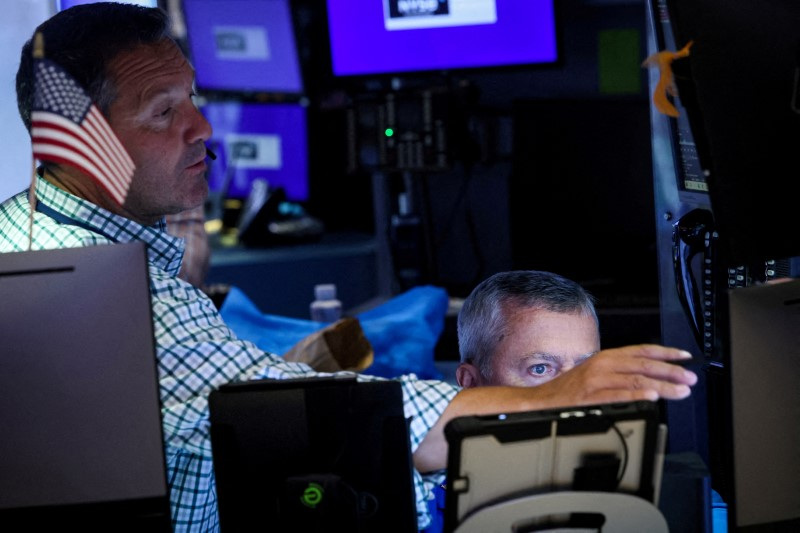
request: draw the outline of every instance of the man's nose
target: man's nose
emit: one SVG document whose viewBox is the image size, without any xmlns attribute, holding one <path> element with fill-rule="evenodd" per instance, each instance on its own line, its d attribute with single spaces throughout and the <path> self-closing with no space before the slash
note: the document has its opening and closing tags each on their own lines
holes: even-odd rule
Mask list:
<svg viewBox="0 0 800 533">
<path fill-rule="evenodd" d="M 188 143 L 192 144 L 199 141 L 205 142 L 212 136 L 212 126 L 199 109 L 194 108 L 192 117 L 192 121 L 188 133 Z"/>
</svg>

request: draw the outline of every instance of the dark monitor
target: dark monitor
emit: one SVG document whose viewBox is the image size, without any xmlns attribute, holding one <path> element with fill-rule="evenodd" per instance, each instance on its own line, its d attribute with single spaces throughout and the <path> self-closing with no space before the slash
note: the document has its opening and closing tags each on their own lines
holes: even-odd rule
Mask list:
<svg viewBox="0 0 800 533">
<path fill-rule="evenodd" d="M 183 9 L 187 32 L 189 53 L 196 71 L 196 83 L 199 91 L 219 91 L 255 93 L 275 93 L 283 95 L 300 95 L 304 90 L 289 0 L 183 0 Z"/>
<path fill-rule="evenodd" d="M 553 0 L 375 0 L 371 1 L 327 0 L 331 56 L 334 76 L 351 76 L 525 65 L 555 62 L 558 58 L 556 38 L 556 22 Z"/>
<path fill-rule="evenodd" d="M 655 236 L 653 222 L 653 188 L 649 177 L 652 172 L 649 113 L 647 102 L 635 99 L 609 99 L 585 100 L 573 98 L 546 98 L 514 101 L 513 169 L 509 186 L 512 256 L 515 268 L 554 271 L 580 281 L 603 303 L 619 306 L 629 294 L 634 296 L 640 304 L 656 294 L 658 278 L 653 243 Z M 601 257 L 602 261 L 590 260 Z"/>
<path fill-rule="evenodd" d="M 213 136 L 208 142 L 218 157 L 209 169 L 209 190 L 225 197 L 244 199 L 248 197 L 254 180 L 265 180 L 270 188 L 282 187 L 285 191 L 287 199 L 296 202 L 308 201 L 309 195 L 309 170 L 306 108 L 300 104 L 290 103 L 275 103 L 265 104 L 230 102 L 212 102 L 202 107 L 201 111 L 213 127 Z"/>
<path fill-rule="evenodd" d="M 727 495 L 729 531 L 754 532 L 779 532 L 800 531 L 800 387 L 800 344 L 797 339 L 800 328 L 800 279 L 791 282 L 747 287 L 730 291 L 730 350 L 726 361 L 730 369 L 730 390 L 726 400 L 727 409 L 715 415 L 730 422 L 729 452 L 723 454 L 731 460 L 727 465 L 733 488 Z"/>
<path fill-rule="evenodd" d="M 716 228 L 730 265 L 744 265 L 766 260 L 787 258 L 800 255 L 800 232 L 796 231 L 796 196 L 790 192 L 800 173 L 800 161 L 797 156 L 800 137 L 800 3 L 782 0 L 759 2 L 731 2 L 723 0 L 666 0 L 666 13 L 671 21 L 675 50 L 693 41 L 689 57 L 673 63 L 678 93 L 695 141 L 702 178 L 707 185 Z"/>
<path fill-rule="evenodd" d="M 354 532 L 417 531 L 416 510 L 408 426 L 403 410 L 402 389 L 398 381 L 358 382 L 351 378 L 317 378 L 278 380 L 265 379 L 226 385 L 212 392 L 209 399 L 212 449 L 216 479 L 221 531 L 253 531 L 264 525 L 275 531 L 343 531 Z"/>
<path fill-rule="evenodd" d="M 141 242 L 43 251 L 0 253 L 0 323 L 2 350 L 0 361 L 0 428 L 0 521 L 4 526 L 21 525 L 27 530 L 42 530 L 38 526 L 52 526 L 79 531 L 117 530 L 169 531 L 171 526 L 160 411 L 159 393 L 145 247 Z"/>
</svg>

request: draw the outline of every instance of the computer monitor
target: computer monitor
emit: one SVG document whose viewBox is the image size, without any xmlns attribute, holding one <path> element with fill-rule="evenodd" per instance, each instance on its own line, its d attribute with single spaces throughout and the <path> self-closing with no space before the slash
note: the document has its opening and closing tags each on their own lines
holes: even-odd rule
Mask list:
<svg viewBox="0 0 800 533">
<path fill-rule="evenodd" d="M 0 523 L 14 530 L 48 530 L 53 527 L 85 531 L 117 530 L 170 531 L 170 510 L 162 432 L 159 393 L 145 246 L 141 242 L 41 251 L 0 253 L 0 323 L 2 350 L 0 361 L 0 428 Z"/>
<path fill-rule="evenodd" d="M 561 495 L 566 502 L 573 491 L 592 492 L 592 499 L 600 499 L 603 493 L 635 495 L 637 500 L 658 504 L 667 428 L 659 423 L 657 403 L 642 401 L 521 412 L 456 417 L 445 426 L 444 431 L 448 444 L 447 492 L 445 506 L 445 531 L 539 531 L 560 530 L 571 524 L 577 531 L 581 522 L 568 514 L 559 517 L 553 508 L 537 503 L 541 496 Z M 594 524 L 598 530 L 605 526 L 612 531 L 631 531 L 616 521 L 618 514 L 628 519 L 636 512 L 628 498 L 620 498 L 621 505 L 615 509 L 614 498 L 601 504 L 606 521 Z M 576 503 L 572 508 L 577 515 L 591 512 Z M 639 522 L 636 529 L 657 531 L 646 522 Z M 646 506 L 657 516 L 653 523 L 664 523 L 654 506 Z M 593 529 L 584 522 L 586 530 Z"/>
<path fill-rule="evenodd" d="M 798 93 L 800 5 L 790 2 L 731 3 L 718 0 L 650 0 L 650 11 L 656 36 L 655 51 L 680 49 L 692 42 L 688 57 L 672 62 L 678 97 L 673 99 L 680 114 L 676 120 L 654 113 L 654 138 L 665 131 L 664 122 L 669 120 L 673 147 L 655 155 L 668 155 L 657 163 L 655 172 L 668 178 L 659 183 L 659 219 L 663 213 L 662 250 L 662 329 L 665 342 L 695 350 L 685 333 L 693 333 L 704 356 L 700 383 L 694 387 L 691 401 L 668 405 L 670 420 L 686 431 L 683 445 L 690 444 L 703 453 L 711 471 L 712 485 L 727 501 L 729 531 L 796 531 L 799 518 L 796 451 L 798 418 L 795 385 L 798 376 L 796 306 L 796 283 L 768 285 L 762 282 L 796 274 L 796 261 L 800 251 L 800 237 L 795 230 L 795 198 L 787 193 L 800 170 L 796 157 L 800 136 Z"/>
<path fill-rule="evenodd" d="M 305 106 L 294 103 L 245 103 L 229 101 L 225 102 L 210 102 L 200 109 L 213 127 L 214 133 L 207 143 L 219 158 L 209 168 L 209 189 L 222 197 L 246 199 L 250 193 L 254 179 L 263 179 L 272 188 L 283 187 L 288 201 L 303 202 L 309 199 L 308 142 Z"/>
<path fill-rule="evenodd" d="M 424 71 L 434 71 L 554 63 L 558 58 L 554 0 L 327 0 L 330 46 L 333 73 L 338 76 L 357 76 Z"/>
<path fill-rule="evenodd" d="M 800 234 L 796 230 L 796 198 L 789 192 L 800 171 L 800 161 L 796 156 L 800 140 L 800 68 L 798 30 L 800 26 L 800 3 L 777 0 L 758 2 L 730 2 L 723 0 L 666 0 L 665 14 L 670 18 L 676 50 L 693 41 L 689 56 L 673 63 L 678 91 L 696 146 L 702 178 L 695 185 L 684 181 L 687 186 L 707 186 L 716 227 L 725 257 L 732 266 L 800 256 Z"/>
<path fill-rule="evenodd" d="M 56 0 L 56 10 L 59 11 L 69 8 L 76 5 L 88 4 L 95 3 L 102 0 Z M 159 6 L 158 0 L 116 0 L 121 3 L 125 3 L 143 6 L 144 7 L 150 7 L 154 8 Z"/>
<path fill-rule="evenodd" d="M 209 399 L 211 441 L 219 504 L 220 524 L 223 531 L 249 531 L 256 524 L 264 524 L 274 531 L 347 531 L 367 533 L 391 531 L 416 531 L 416 513 L 408 423 L 403 412 L 402 389 L 397 381 L 359 382 L 353 377 L 319 377 L 278 380 L 268 379 L 228 384 L 212 392 Z"/>
<path fill-rule="evenodd" d="M 189 54 L 196 71 L 196 83 L 200 92 L 219 91 L 289 95 L 300 95 L 303 91 L 303 83 L 289 0 L 184 0 L 182 4 L 186 26 Z"/>
<path fill-rule="evenodd" d="M 715 414 L 730 423 L 729 452 L 724 455 L 731 461 L 726 465 L 731 476 L 732 488 L 726 495 L 729 505 L 729 531 L 766 532 L 800 531 L 800 457 L 797 452 L 800 447 L 800 388 L 796 385 L 800 379 L 800 344 L 797 339 L 800 328 L 800 279 L 790 282 L 741 288 L 730 291 L 730 351 L 726 362 L 730 370 L 730 391 L 722 403 L 726 408 Z"/>
</svg>

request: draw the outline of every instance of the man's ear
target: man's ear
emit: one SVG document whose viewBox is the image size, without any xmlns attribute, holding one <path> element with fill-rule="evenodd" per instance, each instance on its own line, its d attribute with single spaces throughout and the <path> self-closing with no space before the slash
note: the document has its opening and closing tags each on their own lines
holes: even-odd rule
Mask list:
<svg viewBox="0 0 800 533">
<path fill-rule="evenodd" d="M 460 363 L 455 372 L 457 384 L 464 388 L 470 388 L 479 386 L 480 382 L 480 374 L 478 369 L 472 363 Z"/>
</svg>

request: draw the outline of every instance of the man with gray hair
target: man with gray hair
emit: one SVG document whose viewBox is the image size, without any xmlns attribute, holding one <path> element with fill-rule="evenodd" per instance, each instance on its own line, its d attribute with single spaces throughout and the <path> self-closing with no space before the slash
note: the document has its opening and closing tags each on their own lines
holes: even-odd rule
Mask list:
<svg viewBox="0 0 800 533">
<path fill-rule="evenodd" d="M 600 350 L 600 339 L 598 321 L 592 298 L 578 283 L 551 272 L 531 270 L 518 270 L 497 273 L 478 284 L 464 302 L 458 316 L 458 338 L 461 361 L 456 370 L 456 381 L 464 390 L 492 385 L 524 387 L 534 387 L 550 381 L 578 365 Z M 443 527 L 445 493 L 443 487 L 435 487 L 429 505 L 433 521 L 425 533 L 439 533 Z"/>
<path fill-rule="evenodd" d="M 579 284 L 554 273 L 532 270 L 517 270 L 497 273 L 480 283 L 465 301 L 458 317 L 458 336 L 461 362 L 456 371 L 456 379 L 459 385 L 465 388 L 487 385 L 535 386 L 542 384 L 575 367 L 601 349 L 598 321 L 592 298 Z"/>
</svg>

